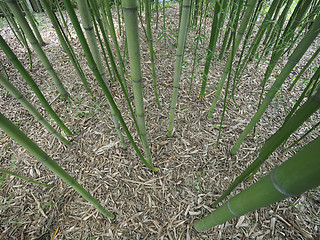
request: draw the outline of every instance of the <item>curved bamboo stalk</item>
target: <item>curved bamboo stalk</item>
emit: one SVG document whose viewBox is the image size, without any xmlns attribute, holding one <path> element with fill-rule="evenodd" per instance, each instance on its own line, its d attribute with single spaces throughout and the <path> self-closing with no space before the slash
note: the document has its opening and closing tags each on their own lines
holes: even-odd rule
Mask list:
<svg viewBox="0 0 320 240">
<path fill-rule="evenodd" d="M 15 172 L 10 171 L 5 169 L 0 169 L 0 173 L 7 175 L 10 175 L 21 179 L 27 182 L 31 183 L 45 187 L 52 188 L 53 186 L 52 184 L 48 184 L 42 183 L 38 181 L 28 178 L 19 174 Z"/>
<path fill-rule="evenodd" d="M 53 80 L 59 92 L 63 98 L 68 98 L 68 94 L 65 89 L 61 81 L 52 66 L 45 54 L 36 38 L 33 33 L 28 23 L 24 17 L 16 1 L 17 0 L 6 0 L 6 2 L 13 13 L 16 19 L 19 24 L 23 29 L 25 33 L 27 38 L 35 51 L 48 72 L 49 74 Z"/>
<path fill-rule="evenodd" d="M 173 83 L 173 90 L 170 111 L 169 123 L 168 132 L 168 136 L 171 137 L 173 133 L 174 123 L 174 118 L 175 110 L 177 103 L 178 92 L 181 75 L 182 68 L 183 54 L 187 37 L 187 33 L 190 13 L 190 8 L 191 0 L 183 0 L 182 6 L 181 24 L 179 29 L 178 44 L 176 52 L 176 59 L 174 76 Z"/>
<path fill-rule="evenodd" d="M 81 27 L 74 10 L 70 0 L 63 0 L 66 9 L 71 19 L 73 25 L 83 49 L 89 66 L 94 74 L 98 82 L 106 96 L 109 102 L 120 122 L 123 129 L 132 145 L 138 156 L 145 165 L 150 169 L 154 171 L 158 171 L 160 169 L 153 167 L 150 163 L 145 160 L 138 147 L 135 143 L 133 138 L 128 129 L 116 104 L 115 103 L 109 90 L 105 84 L 103 79 L 96 65 L 94 60 L 87 42 L 83 33 Z"/>
<path fill-rule="evenodd" d="M 93 30 L 93 26 L 92 21 L 89 10 L 89 6 L 87 1 L 79 0 L 77 0 L 78 4 L 78 7 L 82 21 L 83 28 L 85 29 L 86 34 L 91 52 L 93 53 L 93 57 L 98 69 L 105 84 L 107 88 L 109 88 L 108 83 L 105 72 L 100 55 L 100 54 L 96 40 L 95 34 Z M 111 111 L 113 121 L 118 135 L 121 142 L 123 148 L 126 149 L 127 147 L 122 134 L 118 120 L 118 119 L 113 109 L 108 101 Z"/>
<path fill-rule="evenodd" d="M 68 184 L 89 202 L 93 205 L 105 216 L 109 218 L 114 219 L 115 215 L 108 211 L 100 204 L 96 198 L 95 198 L 87 191 L 73 178 L 66 172 L 53 160 L 35 143 L 30 139 L 17 127 L 10 121 L 0 112 L 0 128 L 22 146 L 31 154 L 64 181 Z"/>
<path fill-rule="evenodd" d="M 143 148 L 144 148 L 147 162 L 152 163 L 151 155 L 145 124 L 145 113 L 143 100 L 142 79 L 140 56 L 139 30 L 138 27 L 137 4 L 136 0 L 132 1 L 128 0 L 122 0 L 122 5 L 123 13 L 125 24 L 126 34 L 128 41 L 128 50 L 130 61 L 131 76 L 132 80 L 132 85 L 136 110 L 137 120 L 138 125 L 140 130 Z"/>
<path fill-rule="evenodd" d="M 231 192 L 236 187 L 247 177 L 252 173 L 259 169 L 259 168 L 263 163 L 276 149 L 279 146 L 299 127 L 314 113 L 320 108 L 320 88 L 318 88 L 317 93 L 307 100 L 297 111 L 294 116 L 293 116 L 286 121 L 278 131 L 267 140 L 263 147 L 259 150 L 259 154 L 255 161 L 244 171 L 240 174 L 223 194 L 213 203 L 213 207 L 215 206 L 227 197 Z"/>
<path fill-rule="evenodd" d="M 19 91 L 9 80 L 7 80 L 5 76 L 4 77 L 0 71 L 0 83 L 6 90 L 10 92 L 10 94 L 20 102 L 29 112 L 34 118 L 38 121 L 51 133 L 62 142 L 67 145 L 70 145 L 70 142 L 66 139 L 51 126 L 46 120 L 36 109 L 31 103 L 27 101 L 27 100 Z"/>
<path fill-rule="evenodd" d="M 319 159 L 320 153 L 320 136 L 306 146 L 299 152 L 276 168 L 266 176 L 245 190 L 230 199 L 220 207 L 210 214 L 199 221 L 195 222 L 194 227 L 199 232 L 204 231 L 210 228 L 223 223 L 229 220 L 260 208 L 293 196 L 296 196 L 301 194 L 320 185 L 320 180 L 319 176 L 320 168 L 320 163 Z"/>
<path fill-rule="evenodd" d="M 236 36 L 234 45 L 234 51 L 238 51 L 237 50 L 240 44 L 241 40 L 248 25 L 248 23 L 256 6 L 257 0 L 249 0 L 247 7 L 239 27 L 239 29 Z M 228 58 L 228 59 L 218 85 L 215 96 L 208 114 L 208 118 L 212 118 L 213 112 L 214 110 L 221 93 L 223 86 L 228 75 L 231 70 L 230 66 L 231 66 L 234 57 L 231 54 Z"/>
<path fill-rule="evenodd" d="M 21 63 L 2 37 L 0 34 L 0 46 L 1 48 L 5 53 L 8 58 L 17 69 L 34 92 L 43 106 L 55 121 L 58 125 L 67 135 L 67 136 L 71 136 L 73 134 L 72 133 L 55 112 L 50 105 L 43 95 L 39 88 L 30 75 L 25 69 Z"/>
<path fill-rule="evenodd" d="M 260 119 L 263 114 L 273 99 L 283 83 L 294 67 L 299 61 L 304 54 L 312 43 L 315 38 L 317 37 L 320 32 L 320 14 L 314 23 L 312 27 L 301 41 L 289 58 L 287 63 L 266 95 L 266 96 L 256 113 L 242 133 L 234 146 L 231 151 L 231 154 L 235 154 L 239 148 L 241 144 L 245 138 Z"/>
</svg>

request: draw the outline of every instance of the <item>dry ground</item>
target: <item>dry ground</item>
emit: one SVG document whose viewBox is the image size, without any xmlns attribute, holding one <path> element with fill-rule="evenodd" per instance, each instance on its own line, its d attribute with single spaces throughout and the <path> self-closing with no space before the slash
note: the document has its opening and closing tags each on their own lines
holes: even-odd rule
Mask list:
<svg viewBox="0 0 320 240">
<path fill-rule="evenodd" d="M 160 98 L 163 108 L 158 110 L 154 98 L 147 42 L 141 31 L 141 46 L 147 130 L 149 134 L 154 165 L 160 168 L 159 173 L 153 173 L 144 167 L 131 146 L 127 151 L 122 150 L 111 120 L 106 99 L 88 67 L 74 32 L 73 43 L 96 98 L 92 100 L 82 85 L 66 55 L 60 46 L 50 22 L 42 14 L 38 14 L 41 33 L 47 44 L 44 49 L 71 96 L 71 100 L 65 102 L 59 98 L 55 87 L 34 53 L 32 75 L 49 101 L 65 123 L 74 133 L 71 146 L 66 147 L 40 126 L 4 89 L 0 88 L 0 110 L 87 189 L 109 210 L 116 214 L 116 219 L 111 221 L 105 218 L 73 190 L 43 166 L 14 141 L 0 131 L 1 167 L 46 183 L 51 182 L 55 186 L 51 189 L 40 187 L 9 176 L 0 180 L 0 239 L 49 239 L 58 228 L 56 239 L 245 239 L 320 239 L 319 216 L 320 193 L 319 188 L 296 197 L 280 202 L 233 220 L 202 233 L 197 233 L 192 227 L 193 222 L 211 211 L 210 205 L 254 159 L 263 143 L 281 125 L 287 109 L 291 107 L 303 87 L 300 82 L 292 93 L 287 93 L 288 82 L 277 96 L 257 126 L 257 134 L 246 139 L 237 155 L 230 157 L 229 152 L 242 130 L 256 111 L 261 81 L 266 66 L 262 63 L 257 67 L 253 62 L 244 73 L 235 97 L 240 106 L 231 103 L 228 107 L 224 122 L 220 144 L 215 147 L 223 104 L 220 100 L 212 120 L 206 118 L 224 63 L 216 61 L 212 64 L 206 97 L 201 103 L 198 99 L 201 82 L 199 77 L 194 78 L 194 87 L 189 95 L 188 91 L 191 71 L 194 30 L 189 33 L 176 113 L 174 137 L 166 137 L 171 96 L 175 46 L 173 41 L 168 41 L 168 49 L 163 49 L 163 39 L 155 44 L 157 56 L 156 65 Z M 1 50 L 0 58 L 7 70 L 10 79 L 45 116 L 47 115 L 32 92 Z M 252 180 L 243 183 L 233 194 L 245 188 L 260 178 L 272 168 L 292 155 L 296 150 L 283 151 L 283 146 L 268 159 Z M 28 66 L 27 52 L 18 43 L 5 23 L 0 32 L 24 64 Z M 118 84 L 113 83 L 111 89 L 129 128 L 137 141 L 136 132 Z M 177 33 L 177 5 L 167 9 L 167 19 L 168 32 L 175 37 Z M 292 136 L 286 145 L 290 144 L 320 119 L 318 113 Z M 200 54 L 204 54 L 210 31 L 209 17 Z M 304 57 L 295 70 L 299 71 L 309 57 Z M 319 38 L 306 55 L 310 56 L 319 43 Z M 199 61 L 196 72 L 203 70 L 203 60 Z M 315 132 L 303 142 L 308 142 L 320 133 Z M 154 29 L 156 40 L 162 32 L 159 26 L 159 30 Z M 304 75 L 304 80 L 312 75 L 312 69 Z M 163 21 L 160 13 L 160 27 Z M 57 125 L 47 117 L 52 125 Z M 284 55 L 283 63 L 287 62 Z"/>
</svg>

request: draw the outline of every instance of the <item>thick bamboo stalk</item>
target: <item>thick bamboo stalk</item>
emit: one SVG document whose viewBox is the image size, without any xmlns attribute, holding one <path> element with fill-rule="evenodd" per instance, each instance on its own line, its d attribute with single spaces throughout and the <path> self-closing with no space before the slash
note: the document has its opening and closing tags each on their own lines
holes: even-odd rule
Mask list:
<svg viewBox="0 0 320 240">
<path fill-rule="evenodd" d="M 320 179 L 319 175 L 320 169 L 320 136 L 306 146 L 299 152 L 276 168 L 269 174 L 245 190 L 230 199 L 220 207 L 210 214 L 194 224 L 195 229 L 200 232 L 223 223 L 229 220 L 260 208 L 282 200 L 286 198 L 299 195 L 320 185 Z"/>
<path fill-rule="evenodd" d="M 5 76 L 4 77 L 0 71 L 0 83 L 6 90 L 10 92 L 11 95 L 15 98 L 28 110 L 30 114 L 34 116 L 34 118 L 38 121 L 51 133 L 66 145 L 70 145 L 70 142 L 66 139 L 51 126 L 46 120 L 36 109 L 31 103 L 27 101 L 27 100 L 19 91 L 9 80 L 7 80 Z"/>
<path fill-rule="evenodd" d="M 1 48 L 5 53 L 8 58 L 16 68 L 23 77 L 28 84 L 32 89 L 36 95 L 43 106 L 59 126 L 67 135 L 67 136 L 71 136 L 73 134 L 72 133 L 68 128 L 62 121 L 52 108 L 48 102 L 45 98 L 37 85 L 30 75 L 25 69 L 21 63 L 2 37 L 0 34 L 0 46 Z"/>
<path fill-rule="evenodd" d="M 61 81 L 52 66 L 33 33 L 29 25 L 23 15 L 16 1 L 17 0 L 6 0 L 6 2 L 13 13 L 16 19 L 19 24 L 23 29 L 25 33 L 27 38 L 35 51 L 43 64 L 51 77 L 53 80 L 59 92 L 63 98 L 67 98 L 68 94 L 65 89 Z"/>
<path fill-rule="evenodd" d="M 178 92 L 181 75 L 182 68 L 183 54 L 184 52 L 187 35 L 188 26 L 190 14 L 190 8 L 191 0 L 183 0 L 182 6 L 181 24 L 179 28 L 178 44 L 176 52 L 176 56 L 175 69 L 173 83 L 173 90 L 170 111 L 169 123 L 168 132 L 168 136 L 171 137 L 173 133 L 174 127 L 174 119 L 175 109 L 177 104 Z"/>
<path fill-rule="evenodd" d="M 0 112 L 0 128 L 22 146 L 31 154 L 64 181 L 68 184 L 75 190 L 83 197 L 92 204 L 105 216 L 109 218 L 114 219 L 115 215 L 108 211 L 87 191 L 73 178 L 66 172 L 53 160 L 41 149 L 39 148 L 37 144 L 30 139 L 17 127 L 3 115 Z"/>
<path fill-rule="evenodd" d="M 151 155 L 145 124 L 145 113 L 143 99 L 142 75 L 141 70 L 140 54 L 139 31 L 138 27 L 137 4 L 137 0 L 122 0 L 122 4 L 123 14 L 125 22 L 126 35 L 128 40 L 128 50 L 130 62 L 132 85 L 134 96 L 134 100 L 136 109 L 137 121 L 141 135 L 142 143 L 145 153 L 147 161 L 151 164 Z"/>
<path fill-rule="evenodd" d="M 260 119 L 280 88 L 283 83 L 290 73 L 294 67 L 296 65 L 320 32 L 320 14 L 315 21 L 312 27 L 305 36 L 300 42 L 294 51 L 290 56 L 287 63 L 266 95 L 266 96 L 256 113 L 242 133 L 234 146 L 231 151 L 231 154 L 235 154 L 243 141 L 252 129 Z"/>
</svg>

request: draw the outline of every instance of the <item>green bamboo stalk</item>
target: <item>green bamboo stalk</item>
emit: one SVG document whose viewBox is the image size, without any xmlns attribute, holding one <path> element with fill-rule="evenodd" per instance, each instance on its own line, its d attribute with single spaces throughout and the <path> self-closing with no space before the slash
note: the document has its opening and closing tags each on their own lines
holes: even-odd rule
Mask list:
<svg viewBox="0 0 320 240">
<path fill-rule="evenodd" d="M 183 54 L 187 37 L 187 33 L 190 14 L 190 8 L 191 0 L 183 0 L 182 6 L 181 24 L 179 28 L 178 44 L 176 52 L 176 59 L 174 76 L 173 83 L 173 90 L 170 111 L 169 123 L 168 132 L 168 136 L 171 137 L 173 133 L 174 123 L 174 116 L 175 110 L 177 103 L 178 92 L 182 69 Z"/>
<path fill-rule="evenodd" d="M 36 109 L 32 104 L 27 101 L 27 100 L 19 91 L 9 80 L 7 80 L 5 76 L 4 77 L 0 71 L 0 84 L 15 98 L 25 107 L 34 118 L 38 121 L 51 133 L 62 142 L 67 145 L 70 145 L 70 142 L 67 140 L 54 129 L 46 120 Z"/>
<path fill-rule="evenodd" d="M 24 31 L 26 35 L 27 38 L 35 51 L 43 64 L 51 77 L 53 80 L 59 92 L 63 98 L 68 98 L 68 94 L 63 86 L 63 85 L 45 54 L 36 38 L 33 33 L 29 25 L 23 15 L 16 1 L 17 0 L 6 0 L 6 2 L 13 13 L 17 21 Z"/>
<path fill-rule="evenodd" d="M 36 24 L 34 20 L 34 18 L 28 7 L 25 2 L 25 0 L 19 0 L 19 2 L 26 15 L 27 18 L 30 24 L 31 25 L 34 32 L 40 45 L 45 45 L 44 41 L 43 40 Z"/>
<path fill-rule="evenodd" d="M 320 185 L 320 180 L 319 176 L 320 168 L 320 163 L 319 159 L 320 153 L 320 137 L 318 137 L 306 146 L 299 152 L 276 168 L 269 174 L 245 190 L 230 199 L 220 207 L 204 218 L 195 222 L 194 227 L 199 232 L 204 231 L 210 228 L 223 223 L 229 220 L 260 208 L 282 200 L 286 198 L 299 195 Z"/>
<path fill-rule="evenodd" d="M 118 42 L 114 26 L 109 0 L 104 0 L 106 1 L 101 1 L 103 8 L 103 11 L 102 11 L 104 23 L 106 25 L 106 29 L 109 29 L 109 32 L 113 41 L 117 56 L 120 65 L 119 69 L 120 69 L 121 78 L 126 89 L 127 89 L 127 87 L 125 77 L 125 67 L 123 58 L 122 58 Z M 121 34 L 121 25 L 119 25 L 119 31 Z M 120 22 L 120 14 L 118 11 L 119 20 Z M 117 4 L 117 8 L 119 8 L 118 3 L 115 4 Z M 104 11 L 105 8 L 106 11 Z"/>
<path fill-rule="evenodd" d="M 320 45 L 318 48 L 311 57 L 308 61 L 307 63 L 295 78 L 295 79 L 292 83 L 288 89 L 288 91 L 291 91 L 296 83 L 298 82 L 303 74 L 311 64 L 318 55 L 319 55 L 320 51 Z"/>
<path fill-rule="evenodd" d="M 159 17 L 159 0 L 155 0 L 156 15 L 156 29 L 158 29 Z"/>
<path fill-rule="evenodd" d="M 304 54 L 312 43 L 315 38 L 317 37 L 320 32 L 320 15 L 319 15 L 311 28 L 305 36 L 301 41 L 289 58 L 287 63 L 266 95 L 264 100 L 249 124 L 247 126 L 241 134 L 235 145 L 231 150 L 231 154 L 235 154 L 239 148 L 241 144 L 245 138 L 260 119 L 263 114 L 273 99 L 283 83 L 290 73 L 294 67 Z"/>
<path fill-rule="evenodd" d="M 138 156 L 145 165 L 150 169 L 157 172 L 160 169 L 154 167 L 145 160 L 138 147 L 135 143 L 133 138 L 129 131 L 117 106 L 115 103 L 109 90 L 105 84 L 103 79 L 98 69 L 94 60 L 87 42 L 81 28 L 73 7 L 70 0 L 63 0 L 66 9 L 70 17 L 81 44 L 86 57 L 88 63 L 98 82 L 106 96 L 111 106 L 119 120 L 122 127 L 132 145 Z"/>
<path fill-rule="evenodd" d="M 299 106 L 301 102 L 302 102 L 306 95 L 306 94 L 310 89 L 310 88 L 314 82 L 316 82 L 320 77 L 320 68 L 319 66 L 316 72 L 315 72 L 309 81 L 308 85 L 307 85 L 297 101 L 288 114 L 285 119 L 285 123 L 288 119 L 292 118 L 291 117 Z"/>
<path fill-rule="evenodd" d="M 61 29 L 61 25 L 60 25 L 56 16 L 54 12 L 52 11 L 49 3 L 48 0 L 40 0 L 43 7 L 46 10 L 47 14 L 51 21 L 56 32 L 60 42 L 64 50 L 68 55 L 79 77 L 84 85 L 85 88 L 90 94 L 93 98 L 93 95 L 89 86 L 86 78 L 76 58 L 73 50 L 71 45 L 66 41 L 68 41 Z"/>
<path fill-rule="evenodd" d="M 289 146 L 282 150 L 285 151 L 286 151 L 290 149 L 297 144 L 302 140 L 309 134 L 313 131 L 318 127 L 320 126 L 320 121 L 311 128 L 297 140 Z"/>
<path fill-rule="evenodd" d="M 43 106 L 55 121 L 58 125 L 67 135 L 67 136 L 71 136 L 73 134 L 72 133 L 65 125 L 61 120 L 59 117 L 51 107 L 41 92 L 39 88 L 30 75 L 25 69 L 21 63 L 4 40 L 0 34 L 0 47 L 4 52 L 8 58 L 16 68 L 34 92 Z"/>
<path fill-rule="evenodd" d="M 166 26 L 166 22 L 165 7 L 165 0 L 162 0 L 162 6 L 163 22 L 162 33 L 164 37 L 164 49 L 166 53 L 167 45 L 167 41 L 166 37 L 167 39 Z M 179 19 L 179 26 L 180 24 L 180 17 Z M 179 16 L 181 16 L 180 14 Z"/>
<path fill-rule="evenodd" d="M 235 40 L 234 47 L 234 48 L 236 52 L 239 46 L 243 35 L 247 27 L 249 20 L 250 19 L 257 2 L 257 0 L 249 0 L 247 7 L 239 27 Z M 217 90 L 208 115 L 209 118 L 212 118 L 213 112 L 215 108 L 217 102 L 221 94 L 222 89 L 228 74 L 230 71 L 230 61 L 232 64 L 233 60 L 233 56 L 231 55 L 229 56 L 222 75 L 218 85 Z"/>
<path fill-rule="evenodd" d="M 156 76 L 155 65 L 154 55 L 153 44 L 153 40 L 151 26 L 151 8 L 150 1 L 152 0 L 144 0 L 145 2 L 145 20 L 147 24 L 147 40 L 149 44 L 150 54 L 151 65 L 153 80 L 153 85 L 156 101 L 158 105 L 158 108 L 161 109 L 161 105 L 159 100 L 157 86 Z"/>
<path fill-rule="evenodd" d="M 72 38 L 71 33 L 70 33 L 67 22 L 64 16 L 59 3 L 59 0 L 55 0 L 55 5 L 56 5 L 59 12 L 60 17 L 65 29 L 67 32 L 70 38 L 71 40 Z M 62 32 L 63 32 L 65 31 L 61 28 L 63 27 L 60 27 Z"/>
<path fill-rule="evenodd" d="M 48 184 L 42 183 L 38 181 L 28 178 L 19 174 L 15 172 L 10 171 L 5 169 L 0 169 L 0 173 L 7 175 L 10 175 L 21 179 L 27 182 L 31 183 L 45 187 L 52 188 L 53 186 L 52 184 Z"/>
<path fill-rule="evenodd" d="M 95 198 L 87 191 L 73 178 L 66 172 L 53 160 L 35 143 L 30 139 L 17 127 L 0 112 L 0 128 L 7 134 L 27 150 L 31 154 L 64 181 L 68 184 L 89 202 L 93 205 L 105 216 L 111 219 L 115 218 L 114 214 L 108 211 L 100 204 L 96 198 Z"/>
<path fill-rule="evenodd" d="M 137 0 L 132 1 L 128 0 L 122 0 L 122 5 L 123 13 L 125 24 L 126 34 L 128 41 L 128 50 L 130 62 L 132 85 L 134 96 L 134 100 L 136 109 L 137 121 L 141 135 L 142 140 L 142 144 L 145 151 L 146 160 L 151 164 L 151 155 L 145 124 L 145 115 L 143 99 L 142 80 L 140 57 L 139 28 L 138 30 Z"/>
<path fill-rule="evenodd" d="M 221 4 L 219 0 L 217 0 L 215 3 L 213 20 L 212 23 L 211 29 L 211 33 L 210 40 L 208 48 L 208 54 L 207 54 L 205 66 L 203 76 L 202 84 L 200 93 L 199 97 L 201 100 L 204 96 L 206 88 L 209 70 L 211 62 L 213 58 L 216 46 L 216 44 L 218 37 L 218 21 L 220 10 L 220 6 Z"/>
<path fill-rule="evenodd" d="M 281 4 L 279 0 L 274 0 L 271 5 L 262 23 L 259 28 L 258 32 L 255 37 L 243 61 L 238 63 L 242 65 L 241 66 L 237 68 L 237 70 L 235 74 L 234 81 L 238 83 L 239 79 L 248 63 L 253 57 L 256 53 L 262 39 L 262 38 L 267 30 L 272 21 L 271 20 L 273 14 L 277 6 Z M 286 5 L 286 9 L 289 10 L 290 6 L 293 1 L 294 0 L 289 0 Z"/>
<path fill-rule="evenodd" d="M 93 30 L 93 25 L 92 20 L 90 15 L 89 6 L 87 1 L 77 0 L 79 12 L 82 20 L 82 25 L 85 30 L 89 45 L 91 51 L 95 62 L 103 80 L 107 88 L 109 88 L 108 83 L 106 76 L 106 75 L 102 62 L 96 40 L 95 34 Z M 118 135 L 121 142 L 123 148 L 126 149 L 127 147 L 123 137 L 117 117 L 113 109 L 108 101 L 111 111 L 113 121 Z"/>
<path fill-rule="evenodd" d="M 213 207 L 215 206 L 227 197 L 231 192 L 234 189 L 247 177 L 252 173 L 258 170 L 259 168 L 270 155 L 295 131 L 314 113 L 320 108 L 320 100 L 319 102 L 320 94 L 320 88 L 318 88 L 317 93 L 311 97 L 296 111 L 295 115 L 288 119 L 275 134 L 270 137 L 259 151 L 259 155 L 251 165 L 244 171 L 240 174 L 223 194 L 213 203 Z"/>
</svg>

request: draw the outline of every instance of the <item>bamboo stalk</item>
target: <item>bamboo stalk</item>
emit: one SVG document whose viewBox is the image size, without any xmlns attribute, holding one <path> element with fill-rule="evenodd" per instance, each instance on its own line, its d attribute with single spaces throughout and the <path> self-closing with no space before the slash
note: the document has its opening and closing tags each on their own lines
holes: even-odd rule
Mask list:
<svg viewBox="0 0 320 240">
<path fill-rule="evenodd" d="M 10 175 L 21 179 L 27 182 L 31 183 L 45 187 L 52 188 L 53 186 L 52 184 L 48 184 L 42 183 L 38 181 L 28 178 L 19 174 L 15 172 L 10 171 L 5 169 L 0 169 L 0 173 L 7 175 Z"/>
<path fill-rule="evenodd" d="M 152 163 L 151 155 L 145 124 L 145 113 L 143 100 L 142 79 L 140 53 L 139 33 L 138 24 L 137 7 L 138 5 L 136 0 L 132 1 L 128 0 L 122 0 L 122 5 L 123 13 L 125 24 L 126 34 L 128 41 L 128 50 L 130 62 L 132 85 L 134 96 L 134 100 L 136 109 L 137 121 L 141 135 L 142 143 L 145 153 L 147 162 Z"/>
<path fill-rule="evenodd" d="M 27 150 L 31 154 L 64 181 L 68 184 L 75 190 L 84 198 L 93 205 L 105 216 L 111 219 L 115 218 L 114 214 L 108 211 L 100 204 L 96 198 L 95 198 L 87 191 L 73 178 L 66 172 L 53 160 L 41 149 L 18 128 L 1 113 L 0 114 L 0 128 L 7 134 Z"/>
<path fill-rule="evenodd" d="M 282 200 L 286 198 L 299 195 L 320 185 L 320 177 L 319 179 L 320 165 L 319 159 L 320 153 L 320 137 L 318 137 L 307 145 L 299 152 L 276 168 L 266 176 L 245 190 L 230 199 L 220 207 L 207 216 L 200 220 L 195 222 L 194 227 L 196 230 L 200 232 L 223 223 L 229 220 L 260 208 Z"/>
<path fill-rule="evenodd" d="M 175 110 L 177 103 L 178 92 L 181 75 L 182 68 L 183 54 L 187 37 L 187 33 L 190 14 L 190 8 L 191 0 L 183 0 L 182 6 L 181 24 L 179 28 L 178 44 L 176 52 L 176 56 L 175 69 L 173 83 L 173 90 L 171 103 L 170 108 L 169 124 L 168 131 L 168 136 L 171 137 L 173 133 L 174 127 L 174 118 Z"/>
</svg>

